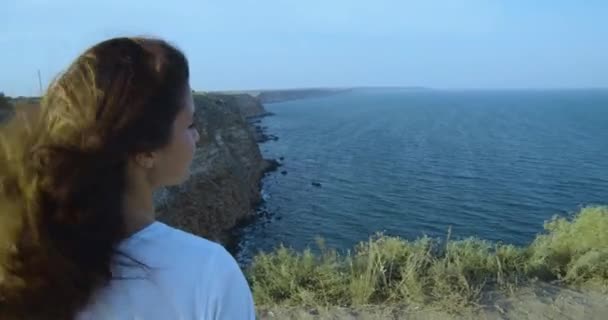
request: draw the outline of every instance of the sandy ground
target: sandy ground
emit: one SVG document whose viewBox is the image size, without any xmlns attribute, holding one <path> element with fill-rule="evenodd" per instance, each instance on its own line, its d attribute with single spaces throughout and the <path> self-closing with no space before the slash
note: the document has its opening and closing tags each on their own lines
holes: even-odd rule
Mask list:
<svg viewBox="0 0 608 320">
<path fill-rule="evenodd" d="M 406 311 L 394 308 L 374 306 L 370 307 L 353 309 L 349 308 L 325 308 L 313 309 L 291 308 L 271 308 L 267 309 L 261 308 L 258 313 L 259 319 L 357 319 L 455 319 L 486 319 L 490 320 L 515 319 L 598 319 L 604 320 L 608 318 L 608 295 L 594 290 L 577 291 L 549 285 L 537 285 L 520 289 L 510 298 L 498 297 L 492 301 L 485 301 L 481 307 L 476 310 L 457 315 L 445 313 L 440 310 L 434 310 Z"/>
</svg>

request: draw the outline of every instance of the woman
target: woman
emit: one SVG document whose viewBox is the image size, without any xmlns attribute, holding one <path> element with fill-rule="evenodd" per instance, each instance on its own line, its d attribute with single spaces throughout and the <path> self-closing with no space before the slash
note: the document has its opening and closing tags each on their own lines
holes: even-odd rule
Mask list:
<svg viewBox="0 0 608 320">
<path fill-rule="evenodd" d="M 2 131 L 0 149 L 0 319 L 255 319 L 250 289 L 236 262 L 220 245 L 170 227 L 155 220 L 152 195 L 156 188 L 178 184 L 186 179 L 199 135 L 193 123 L 194 108 L 187 60 L 181 52 L 162 40 L 138 38 L 116 38 L 99 43 L 82 54 L 49 88 L 38 110 L 15 118 Z"/>
</svg>

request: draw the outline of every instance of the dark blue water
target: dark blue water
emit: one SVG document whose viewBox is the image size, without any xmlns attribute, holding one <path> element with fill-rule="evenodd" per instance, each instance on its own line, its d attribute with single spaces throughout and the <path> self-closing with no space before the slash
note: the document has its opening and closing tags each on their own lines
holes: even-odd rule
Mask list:
<svg viewBox="0 0 608 320">
<path fill-rule="evenodd" d="M 434 237 L 445 237 L 451 225 L 453 237 L 475 236 L 485 239 L 522 245 L 530 242 L 542 229 L 543 222 L 556 214 L 570 215 L 582 206 L 593 204 L 608 204 L 608 91 L 592 90 L 568 91 L 409 91 L 367 90 L 316 99 L 303 100 L 267 105 L 267 109 L 277 115 L 262 120 L 270 133 L 279 136 L 280 140 L 265 143 L 260 146 L 266 159 L 284 157 L 284 166 L 264 180 L 264 192 L 267 199 L 263 209 L 270 214 L 242 231 L 241 258 L 261 250 L 269 250 L 281 243 L 298 249 L 315 245 L 314 236 L 323 236 L 329 246 L 347 249 L 377 232 L 414 239 L 425 234 Z M 312 186 L 312 182 L 319 182 L 321 187 Z"/>
</svg>

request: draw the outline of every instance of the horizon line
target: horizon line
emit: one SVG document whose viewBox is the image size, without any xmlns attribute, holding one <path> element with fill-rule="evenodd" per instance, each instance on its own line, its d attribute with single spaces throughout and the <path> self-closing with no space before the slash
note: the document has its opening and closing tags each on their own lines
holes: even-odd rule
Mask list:
<svg viewBox="0 0 608 320">
<path fill-rule="evenodd" d="M 384 86 L 380 85 L 375 86 L 336 86 L 284 87 L 266 88 L 244 89 L 219 89 L 193 90 L 196 92 L 252 92 L 275 91 L 317 90 L 342 90 L 365 89 L 401 89 L 422 90 L 445 91 L 463 91 L 467 90 L 474 91 L 513 91 L 517 90 L 524 91 L 546 91 L 569 90 L 608 90 L 608 86 L 580 87 L 492 87 L 488 88 L 480 87 L 447 87 L 413 86 L 388 85 Z"/>
<path fill-rule="evenodd" d="M 269 88 L 247 89 L 193 89 L 193 93 L 240 93 L 257 92 L 280 91 L 322 90 L 340 90 L 375 89 L 395 89 L 441 91 L 559 91 L 608 90 L 608 86 L 582 87 L 494 87 L 490 88 L 478 87 L 440 87 L 387 85 L 385 86 L 379 85 L 375 86 L 321 86 L 299 87 L 281 87 Z M 15 95 L 17 96 L 8 95 L 4 92 L 0 90 L 5 96 L 12 99 L 21 98 L 39 98 L 42 96 L 36 95 Z"/>
</svg>

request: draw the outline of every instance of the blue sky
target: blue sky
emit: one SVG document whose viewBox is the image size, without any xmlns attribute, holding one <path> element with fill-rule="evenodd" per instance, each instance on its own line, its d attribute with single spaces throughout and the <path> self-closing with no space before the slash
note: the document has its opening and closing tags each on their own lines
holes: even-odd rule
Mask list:
<svg viewBox="0 0 608 320">
<path fill-rule="evenodd" d="M 211 90 L 339 86 L 424 86 L 438 88 L 559 88 L 608 87 L 608 1 L 432 0 L 417 1 L 397 0 L 308 0 L 304 1 L 270 0 L 161 0 L 136 1 L 118 0 L 82 1 L 54 0 L 3 0 L 0 24 L 0 90 L 10 95 L 35 95 L 39 93 L 37 71 L 41 72 L 44 86 L 86 48 L 103 39 L 121 35 L 151 35 L 165 38 L 184 50 L 191 63 L 191 85 L 198 90 Z"/>
</svg>

